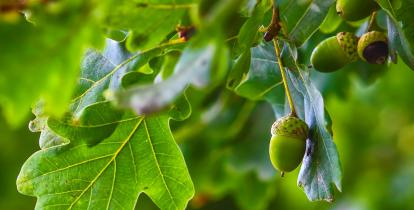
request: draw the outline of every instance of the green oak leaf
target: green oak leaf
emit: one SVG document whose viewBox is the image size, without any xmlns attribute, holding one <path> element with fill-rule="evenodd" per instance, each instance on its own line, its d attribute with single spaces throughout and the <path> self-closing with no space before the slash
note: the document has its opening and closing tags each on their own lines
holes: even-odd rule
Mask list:
<svg viewBox="0 0 414 210">
<path fill-rule="evenodd" d="M 124 0 L 114 0 L 102 2 L 101 9 L 104 14 L 102 18 L 103 25 L 113 29 L 127 29 L 132 31 L 127 39 L 127 48 L 133 51 L 140 50 L 155 46 L 163 40 L 164 40 L 169 33 L 175 30 L 175 28 L 180 22 L 183 15 L 191 9 L 196 8 L 195 0 L 138 0 L 134 1 Z"/>
<path fill-rule="evenodd" d="M 238 34 L 237 39 L 238 37 L 237 42 L 241 51 L 245 51 L 249 49 L 253 44 L 258 35 L 258 30 L 263 24 L 264 17 L 266 12 L 270 9 L 271 4 L 269 0 L 264 0 L 262 1 L 256 2 L 254 7 L 253 8 L 251 15 L 248 20 L 244 23 Z M 248 3 L 251 4 L 251 2 Z"/>
<path fill-rule="evenodd" d="M 123 77 L 137 70 L 152 58 L 161 54 L 169 47 L 169 43 L 161 45 L 150 50 L 131 54 L 126 51 L 123 44 L 109 40 L 103 53 L 91 50 L 86 53 L 82 66 L 78 86 L 75 92 L 73 102 L 65 116 L 58 119 L 43 114 L 40 107 L 33 109 L 37 117 L 32 123 L 34 131 L 41 131 L 43 135 L 48 135 L 47 144 L 24 163 L 17 181 L 18 191 L 24 194 L 38 197 L 36 209 L 82 209 L 86 208 L 99 209 L 134 209 L 140 193 L 144 192 L 162 209 L 184 209 L 188 201 L 194 195 L 194 188 L 181 152 L 172 136 L 169 126 L 169 119 L 182 120 L 189 116 L 191 108 L 185 96 L 177 98 L 169 111 L 150 116 L 137 116 L 131 113 L 115 108 L 103 95 L 104 91 L 124 88 Z M 57 143 L 54 138 L 60 138 L 67 141 Z M 104 198 L 108 202 L 101 202 Z"/>
<path fill-rule="evenodd" d="M 217 77 L 220 77 L 227 68 L 227 66 L 223 66 L 223 58 L 228 57 L 219 53 L 227 52 L 214 41 L 206 41 L 201 47 L 191 45 L 184 49 L 181 56 L 176 64 L 172 74 L 167 78 L 155 84 L 139 84 L 113 92 L 110 95 L 117 105 L 124 108 L 132 108 L 137 114 L 149 114 L 164 108 L 169 105 L 190 85 L 200 88 L 212 83 Z"/>
<path fill-rule="evenodd" d="M 325 18 L 326 17 L 331 6 L 335 1 L 333 0 L 325 0 L 303 1 L 279 0 L 274 0 L 276 5 L 279 7 L 280 19 L 282 23 L 282 30 L 286 37 L 289 41 L 295 43 L 296 46 L 300 46 L 307 41 L 310 36 L 319 29 Z"/>
<path fill-rule="evenodd" d="M 397 0 L 393 1 L 385 0 L 378 0 L 377 2 L 388 15 L 388 36 L 390 44 L 392 49 L 396 50 L 399 55 L 403 60 L 410 68 L 414 70 L 414 49 L 413 51 L 414 43 L 414 18 L 412 14 L 412 10 L 414 7 L 414 0 L 403 0 L 405 1 Z"/>
<path fill-rule="evenodd" d="M 342 176 L 341 167 L 337 149 L 333 141 L 332 134 L 328 128 L 328 124 L 325 119 L 325 111 L 322 97 L 320 93 L 312 83 L 307 72 L 300 69 L 299 78 L 294 79 L 291 76 L 293 83 L 299 84 L 296 88 L 304 95 L 305 105 L 305 119 L 310 128 L 310 135 L 307 141 L 307 146 L 305 156 L 303 160 L 298 180 L 298 185 L 304 189 L 310 201 L 319 200 L 325 200 L 331 203 L 334 199 L 334 186 L 339 190 L 341 190 Z"/>
<path fill-rule="evenodd" d="M 246 75 L 249 70 L 250 66 L 251 58 L 251 53 L 250 49 L 249 49 L 244 52 L 236 59 L 228 76 L 227 77 L 226 87 L 229 89 L 233 90 L 239 85 L 241 81 Z"/>
<path fill-rule="evenodd" d="M 103 93 L 108 90 L 114 91 L 122 88 L 122 80 L 123 76 L 132 71 L 137 70 L 142 66 L 146 64 L 150 59 L 163 53 L 163 50 L 169 46 L 169 44 L 163 44 L 149 50 L 140 52 L 133 54 L 128 53 L 122 43 L 120 43 L 108 40 L 106 50 L 102 53 L 91 50 L 86 54 L 82 65 L 80 78 L 78 83 L 78 87 L 75 92 L 72 102 L 70 110 L 75 117 L 81 117 L 78 115 L 82 114 L 82 110 L 89 105 L 94 103 L 106 100 Z"/>
<path fill-rule="evenodd" d="M 231 75 L 237 71 L 243 73 L 240 84 L 232 84 L 232 86 L 236 86 L 235 91 L 237 94 L 252 100 L 256 100 L 263 99 L 266 94 L 276 87 L 282 84 L 281 79 L 280 73 L 278 70 L 278 65 L 276 61 L 276 57 L 275 53 L 274 48 L 271 42 L 264 43 L 262 42 L 257 46 L 251 49 L 251 57 L 246 57 L 238 60 L 238 62 L 248 63 L 248 59 L 250 59 L 250 65 L 248 73 L 244 75 L 245 70 L 241 69 L 233 69 Z M 237 62 L 233 67 L 240 68 L 245 68 L 245 65 L 239 65 Z"/>
<path fill-rule="evenodd" d="M 50 127 L 71 127 L 77 130 L 71 132 L 78 136 L 84 136 L 82 139 L 92 144 L 96 143 L 104 137 L 111 134 L 116 125 L 110 122 L 118 120 L 121 116 L 119 111 L 105 103 L 106 100 L 103 94 L 106 90 L 110 89 L 114 90 L 122 87 L 122 79 L 124 75 L 127 75 L 147 63 L 149 59 L 162 53 L 165 48 L 169 46 L 168 44 L 159 46 L 147 51 L 131 54 L 125 49 L 124 44 L 107 39 L 107 45 L 102 53 L 95 50 L 90 50 L 86 53 L 81 66 L 81 71 L 77 86 L 73 95 L 72 103 L 67 114 L 63 118 L 59 119 L 53 118 L 49 120 L 49 116 L 43 112 L 43 104 L 40 111 L 35 110 L 36 119 L 32 121 L 31 125 L 41 128 L 33 131 L 37 132 L 41 131 L 41 135 L 39 142 L 42 149 L 49 147 L 69 142 L 55 133 Z M 85 126 L 87 127 L 94 126 L 95 132 L 81 132 Z M 95 122 L 91 122 L 89 117 L 97 114 L 100 118 Z M 103 118 L 103 113 L 108 113 L 108 118 Z M 77 131 L 82 133 L 85 135 L 80 135 Z"/>
<path fill-rule="evenodd" d="M 320 200 L 325 200 L 331 203 L 334 199 L 334 187 L 341 191 L 342 179 L 342 171 L 338 153 L 330 128 L 332 122 L 325 120 L 331 118 L 324 116 L 327 114 L 322 96 L 318 89 L 314 85 L 309 76 L 309 70 L 304 70 L 304 67 L 297 65 L 295 69 L 291 69 L 286 72 L 290 81 L 290 89 L 294 89 L 302 95 L 303 99 L 303 105 L 304 115 L 300 117 L 306 121 L 310 129 L 310 133 L 307 142 L 305 155 L 303 160 L 298 179 L 298 185 L 303 188 L 309 200 L 313 201 Z M 290 46 L 286 45 L 287 52 L 294 54 L 295 48 Z"/>
<path fill-rule="evenodd" d="M 160 209 L 185 209 L 188 201 L 194 194 L 194 188 L 183 158 L 179 148 L 175 142 L 169 128 L 169 116 L 163 115 L 148 117 L 142 117 L 131 114 L 126 114 L 112 134 L 94 147 L 82 141 L 72 141 L 68 144 L 49 148 L 36 152 L 24 164 L 17 180 L 18 192 L 38 198 L 36 209 L 133 209 L 141 192 L 147 194 Z"/>
</svg>

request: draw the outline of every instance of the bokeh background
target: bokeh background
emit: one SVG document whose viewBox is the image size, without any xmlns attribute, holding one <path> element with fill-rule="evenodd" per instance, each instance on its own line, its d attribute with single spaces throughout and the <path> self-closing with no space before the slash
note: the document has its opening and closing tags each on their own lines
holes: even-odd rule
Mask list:
<svg viewBox="0 0 414 210">
<path fill-rule="evenodd" d="M 270 127 L 275 120 L 273 111 L 267 102 L 250 102 L 219 86 L 205 97 L 205 93 L 189 88 L 187 94 L 194 108 L 192 116 L 183 122 L 171 122 L 173 133 L 182 150 L 196 189 L 195 197 L 188 203 L 188 209 L 213 210 L 300 210 L 304 209 L 327 210 L 409 210 L 414 208 L 414 72 L 399 59 L 398 64 L 370 65 L 357 62 L 331 74 L 322 74 L 312 70 L 312 79 L 324 96 L 325 104 L 333 123 L 333 134 L 343 168 L 342 192 L 336 191 L 336 199 L 333 203 L 321 202 L 310 202 L 301 188 L 297 187 L 296 180 L 300 167 L 282 178 L 272 167 L 268 155 L 268 146 L 270 138 Z M 31 133 L 27 126 L 33 116 L 29 117 L 21 125 L 11 127 L 4 118 L 5 111 L 0 110 L 0 210 L 25 210 L 34 208 L 36 199 L 17 193 L 15 182 L 21 166 L 30 155 L 39 150 L 38 141 L 39 133 Z M 361 35 L 366 28 L 363 21 L 346 25 L 339 19 L 334 28 L 330 22 L 312 37 L 300 51 L 301 62 L 307 65 L 313 48 L 323 39 L 334 34 L 338 31 L 351 31 Z M 0 27 L 0 39 L 10 34 L 15 38 L 5 41 L 3 47 L 7 44 L 15 51 L 9 55 L 17 66 L 33 64 L 25 60 L 21 61 L 22 56 L 34 59 L 32 53 L 37 55 L 43 63 L 44 54 L 38 54 L 36 44 L 30 52 L 13 47 L 25 41 L 30 44 L 37 31 L 14 32 Z M 60 52 L 50 67 L 60 71 L 55 81 L 38 74 L 36 79 L 28 78 L 35 86 L 42 79 L 59 87 L 65 82 L 75 81 L 76 72 L 69 73 L 60 58 L 73 57 L 78 60 L 79 46 L 63 45 Z M 66 36 L 66 30 L 73 24 L 65 13 L 61 13 L 62 18 L 50 23 L 52 27 L 46 27 L 45 34 Z M 143 210 L 158 209 L 143 193 L 138 200 L 136 209 Z M 378 24 L 383 29 L 387 28 L 383 13 L 379 12 Z M 84 28 L 91 29 L 95 38 L 100 34 L 90 28 L 97 23 L 85 21 Z M 78 22 L 78 10 L 70 8 L 69 12 Z M 17 79 L 21 74 L 19 68 L 13 70 Z M 231 29 L 238 31 L 237 24 L 232 24 Z M 46 39 L 46 43 L 55 43 L 54 39 Z M 61 90 L 55 87 L 56 95 L 61 94 Z M 22 117 L 30 110 L 21 110 Z M 71 62 L 73 69 L 79 64 L 75 62 Z M 77 35 L 72 37 L 82 40 L 82 36 Z M 333 9 L 333 17 L 339 18 Z M 20 110 L 19 107 L 11 107 L 12 110 Z M 9 53 L 3 51 L 0 44 L 0 53 Z M 13 90 L 21 84 L 14 84 Z M 59 8 L 51 7 L 52 12 Z M 70 88 L 65 93 L 70 95 Z"/>
<path fill-rule="evenodd" d="M 302 190 L 296 186 L 298 169 L 282 178 L 273 171 L 268 160 L 267 146 L 270 135 L 268 129 L 274 119 L 271 108 L 265 103 L 251 103 L 229 93 L 222 96 L 233 109 L 222 108 L 220 114 L 209 113 L 211 124 L 194 123 L 193 127 L 184 129 L 177 123 L 172 124 L 176 137 L 185 155 L 196 189 L 196 196 L 189 204 L 188 209 L 308 209 L 414 209 L 414 95 L 414 72 L 400 62 L 396 65 L 392 65 L 375 80 L 368 82 L 363 81 L 358 73 L 343 71 L 331 74 L 314 74 L 315 79 L 324 95 L 326 106 L 331 116 L 333 123 L 334 140 L 338 148 L 343 170 L 343 192 L 337 192 L 335 203 L 309 202 Z M 16 189 L 15 180 L 25 159 L 38 149 L 37 139 L 39 134 L 30 132 L 25 124 L 17 128 L 10 128 L 2 118 L 0 124 L 0 187 L 0 209 L 18 210 L 23 209 L 34 209 L 35 199 L 19 194 Z M 137 209 L 157 209 L 146 196 L 142 195 L 138 202 Z M 231 123 L 236 117 L 239 123 L 232 125 L 233 131 L 220 131 L 220 123 Z M 195 121 L 198 117 L 191 117 L 188 121 Z"/>
</svg>

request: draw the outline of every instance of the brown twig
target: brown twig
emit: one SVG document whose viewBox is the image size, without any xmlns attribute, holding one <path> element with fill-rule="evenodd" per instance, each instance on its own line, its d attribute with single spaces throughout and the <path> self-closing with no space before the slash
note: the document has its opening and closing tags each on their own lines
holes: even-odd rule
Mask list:
<svg viewBox="0 0 414 210">
<path fill-rule="evenodd" d="M 270 24 L 266 28 L 264 36 L 264 40 L 266 41 L 270 41 L 276 37 L 281 29 L 281 27 L 279 21 L 279 10 L 278 8 L 274 6 L 273 8 L 272 19 Z"/>
</svg>

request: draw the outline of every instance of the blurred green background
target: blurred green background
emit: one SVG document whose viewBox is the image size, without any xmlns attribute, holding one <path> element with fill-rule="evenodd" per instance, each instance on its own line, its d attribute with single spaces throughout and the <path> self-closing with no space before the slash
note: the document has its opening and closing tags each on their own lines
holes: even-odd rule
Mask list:
<svg viewBox="0 0 414 210">
<path fill-rule="evenodd" d="M 185 154 L 187 163 L 196 188 L 196 197 L 188 204 L 188 209 L 350 209 L 414 209 L 414 112 L 413 107 L 414 73 L 400 61 L 397 65 L 392 65 L 376 80 L 369 84 L 363 83 L 359 74 L 341 71 L 331 74 L 323 74 L 314 73 L 325 99 L 327 108 L 333 121 L 334 140 L 337 145 L 343 167 L 343 190 L 336 193 L 336 201 L 332 203 L 320 202 L 309 202 L 302 190 L 295 185 L 299 168 L 282 178 L 274 172 L 268 161 L 267 146 L 270 137 L 269 128 L 274 119 L 270 106 L 264 103 L 253 104 L 229 93 L 221 93 L 232 109 L 222 108 L 218 115 L 212 117 L 212 122 L 208 125 L 194 123 L 190 129 L 199 128 L 197 132 L 193 130 L 190 135 L 177 123 L 172 124 L 176 138 Z M 34 209 L 35 199 L 21 195 L 16 191 L 15 183 L 20 167 L 29 156 L 38 149 L 37 142 L 38 134 L 29 132 L 27 126 L 11 129 L 2 118 L 0 122 L 1 141 L 0 166 L 0 209 Z M 141 195 L 136 209 L 157 209 L 145 195 Z M 235 119 L 246 124 L 232 124 L 233 133 L 226 136 L 220 128 L 220 123 L 229 123 Z M 188 121 L 196 121 L 198 116 L 192 116 Z M 188 90 L 190 96 L 198 91 Z"/>
</svg>

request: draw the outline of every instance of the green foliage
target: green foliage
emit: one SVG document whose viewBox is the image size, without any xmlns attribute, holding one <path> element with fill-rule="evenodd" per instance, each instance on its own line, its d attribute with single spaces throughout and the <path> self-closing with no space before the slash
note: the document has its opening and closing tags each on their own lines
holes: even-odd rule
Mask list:
<svg viewBox="0 0 414 210">
<path fill-rule="evenodd" d="M 335 12 L 335 1 L 237 0 L 215 1 L 202 0 L 90 1 L 32 1 L 0 3 L 0 46 L 3 51 L 0 55 L 0 107 L 9 124 L 19 126 L 26 119 L 30 105 L 35 116 L 28 126 L 31 131 L 40 132 L 39 149 L 23 165 L 17 179 L 17 188 L 20 193 L 36 197 L 36 209 L 190 209 L 216 209 L 215 203 L 224 204 L 222 208 L 254 210 L 272 209 L 275 203 L 293 209 L 302 209 L 308 206 L 330 208 L 326 203 L 304 204 L 305 200 L 331 202 L 342 194 L 336 194 L 353 174 L 342 170 L 340 158 L 345 157 L 344 168 L 349 169 L 353 161 L 345 147 L 347 140 L 368 138 L 369 127 L 362 131 L 355 127 L 354 136 L 336 125 L 347 127 L 342 107 L 352 113 L 353 107 L 332 102 L 331 97 L 348 97 L 347 90 L 353 90 L 349 75 L 366 85 L 375 85 L 381 75 L 389 75 L 388 68 L 408 68 L 401 63 L 395 64 L 398 55 L 410 69 L 414 69 L 412 1 L 377 1 L 381 8 L 381 27 L 387 30 L 392 61 L 384 65 L 373 65 L 360 61 L 353 63 L 328 76 L 321 74 L 308 66 L 312 50 L 320 41 L 343 30 L 358 35 L 366 32 L 369 19 L 350 23 L 340 18 Z M 301 168 L 279 179 L 268 156 L 271 124 L 292 111 L 287 99 L 286 86 L 291 96 L 296 113 L 310 128 Z M 274 43 L 263 41 L 263 32 L 272 21 L 273 6 L 277 6 L 280 30 Z M 376 100 L 380 104 L 386 101 L 380 91 L 386 92 L 388 97 L 396 97 L 383 86 L 378 87 Z M 395 177 L 408 177 L 414 173 L 402 164 Z M 404 145 L 412 134 L 408 126 L 400 136 Z M 364 117 L 373 118 L 373 112 L 368 109 L 357 110 Z M 413 192 L 406 190 L 399 198 L 404 201 Z M 363 180 L 375 180 L 375 174 L 364 174 Z M 365 146 L 354 153 L 364 157 Z M 295 184 L 304 189 L 304 194 L 296 191 Z M 334 131 L 338 131 L 340 141 L 334 140 Z M 398 85 L 396 80 L 389 79 L 389 85 Z M 282 53 L 278 55 L 276 45 L 281 47 Z M 395 189 L 402 188 L 396 180 Z M 329 105 L 337 108 L 331 112 Z M 393 207 L 404 205 L 388 204 Z"/>
<path fill-rule="evenodd" d="M 387 12 L 388 16 L 388 30 L 389 40 L 392 45 L 392 49 L 395 49 L 401 57 L 405 63 L 413 69 L 414 67 L 414 51 L 413 53 L 414 40 L 413 17 L 409 11 L 414 5 L 414 1 L 410 0 L 406 1 L 396 0 L 394 1 L 384 0 L 377 1 L 381 7 Z"/>
<path fill-rule="evenodd" d="M 303 44 L 320 26 L 324 20 L 331 6 L 335 1 L 331 0 L 301 1 L 275 0 L 279 6 L 280 10 L 280 16 L 284 33 L 289 41 L 294 43 L 299 46 Z"/>
<path fill-rule="evenodd" d="M 124 208 L 133 209 L 140 193 L 144 192 L 162 209 L 184 209 L 188 200 L 194 195 L 194 189 L 182 155 L 169 130 L 168 117 L 164 116 L 154 117 L 137 117 L 133 115 L 126 114 L 120 121 L 112 123 L 119 123 L 115 131 L 96 146 L 92 146 L 78 140 L 82 137 L 74 137 L 70 144 L 49 148 L 38 152 L 31 156 L 24 164 L 17 180 L 18 189 L 21 193 L 38 197 L 36 208 L 42 209 L 53 208 L 51 209 L 76 208 L 84 209 L 89 206 L 99 209 L 109 209 Z M 72 133 L 81 133 L 77 131 L 71 131 L 67 128 L 59 128 L 63 131 L 56 131 L 60 134 L 66 131 Z M 89 132 L 96 132 L 93 127 Z M 70 136 L 62 135 L 71 140 Z"/>
<path fill-rule="evenodd" d="M 0 33 L 2 37 L 0 45 L 3 52 L 0 56 L 0 62 L 2 66 L 0 85 L 0 99 L 4 114 L 10 123 L 17 126 L 26 118 L 30 107 L 33 103 L 41 97 L 46 101 L 45 109 L 50 113 L 57 114 L 63 113 L 69 100 L 79 69 L 79 61 L 85 48 L 91 46 L 91 39 L 103 40 L 100 36 L 94 36 L 96 29 L 90 19 L 90 12 L 87 7 L 87 3 L 83 3 L 77 2 L 70 5 L 66 5 L 67 2 L 62 2 L 64 10 L 54 14 L 48 7 L 35 7 L 27 14 L 36 24 L 25 21 L 23 17 L 19 18 L 16 23 L 9 23 L 0 21 Z"/>
</svg>

